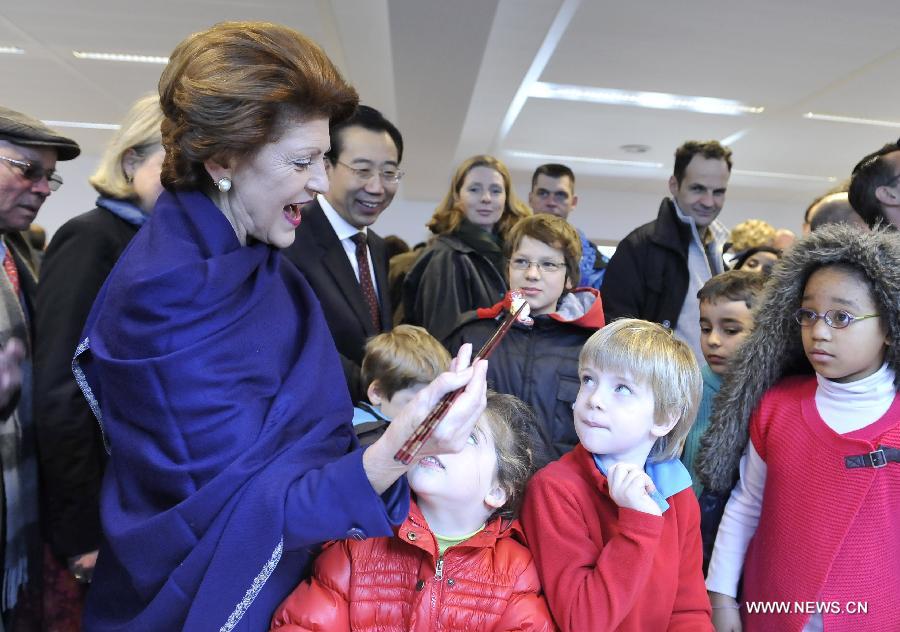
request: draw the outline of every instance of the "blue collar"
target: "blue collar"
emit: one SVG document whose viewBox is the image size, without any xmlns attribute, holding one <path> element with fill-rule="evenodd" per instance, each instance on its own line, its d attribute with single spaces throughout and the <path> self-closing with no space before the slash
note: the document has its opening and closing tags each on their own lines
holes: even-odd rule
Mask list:
<svg viewBox="0 0 900 632">
<path fill-rule="evenodd" d="M 722 380 L 721 376 L 712 371 L 708 364 L 704 364 L 701 368 L 701 373 L 704 383 L 710 386 L 717 391 L 718 391 L 721 386 Z"/>
<path fill-rule="evenodd" d="M 116 199 L 100 196 L 97 200 L 96 204 L 112 213 L 132 225 L 141 226 L 146 222 L 149 216 L 145 213 L 136 205 L 129 200 Z"/>
<path fill-rule="evenodd" d="M 649 462 L 645 463 L 644 469 L 655 485 L 656 491 L 650 494 L 663 513 L 670 507 L 666 499 L 685 489 L 690 488 L 692 484 L 690 473 L 680 460 L 676 458 L 660 462 Z M 606 472 L 597 454 L 593 454 L 594 461 L 600 472 L 607 476 Z"/>
<path fill-rule="evenodd" d="M 381 411 L 379 407 L 370 404 L 366 402 L 360 402 L 354 409 L 354 413 L 352 423 L 355 426 L 365 423 L 376 421 L 390 422 L 391 420 Z"/>
</svg>

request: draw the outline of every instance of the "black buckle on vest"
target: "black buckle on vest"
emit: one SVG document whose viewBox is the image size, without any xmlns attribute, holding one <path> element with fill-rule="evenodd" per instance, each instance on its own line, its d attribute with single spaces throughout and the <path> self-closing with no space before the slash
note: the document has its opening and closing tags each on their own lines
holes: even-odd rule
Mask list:
<svg viewBox="0 0 900 632">
<path fill-rule="evenodd" d="M 883 446 L 878 446 L 877 450 L 865 454 L 849 456 L 845 457 L 845 466 L 849 469 L 868 467 L 879 469 L 884 467 L 890 462 L 900 462 L 900 449 Z"/>
<path fill-rule="evenodd" d="M 871 466 L 874 468 L 879 468 L 887 466 L 887 461 L 883 448 L 875 451 L 871 452 L 867 455 L 871 462 Z"/>
</svg>

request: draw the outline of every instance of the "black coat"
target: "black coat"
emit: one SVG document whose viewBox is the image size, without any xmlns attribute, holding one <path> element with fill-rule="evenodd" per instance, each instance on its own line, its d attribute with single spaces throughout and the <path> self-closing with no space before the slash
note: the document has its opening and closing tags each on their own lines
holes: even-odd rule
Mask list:
<svg viewBox="0 0 900 632">
<path fill-rule="evenodd" d="M 301 271 L 318 298 L 341 359 L 351 395 L 356 402 L 364 399 L 367 386 L 360 383 L 360 370 L 366 341 L 378 332 L 374 328 L 362 290 L 344 248 L 318 202 L 315 201 L 303 209 L 301 226 L 297 229 L 294 243 L 283 251 L 285 257 Z M 372 230 L 368 230 L 368 243 L 379 295 L 382 331 L 389 331 L 392 326 L 392 314 L 388 281 L 388 263 L 383 239 Z"/>
<path fill-rule="evenodd" d="M 405 321 L 411 324 L 423 326 L 437 339 L 442 340 L 451 333 L 461 316 L 468 311 L 491 305 L 502 299 L 508 288 L 503 272 L 499 270 L 484 256 L 452 234 L 437 236 L 426 248 L 406 277 L 403 289 Z"/>
<path fill-rule="evenodd" d="M 635 229 L 620 242 L 608 265 L 602 286 L 604 309 L 608 323 L 619 317 L 633 317 L 660 323 L 665 327 L 674 330 L 689 287 L 688 255 L 692 234 L 690 225 L 679 221 L 674 205 L 670 198 L 663 198 L 657 219 Z"/>
<path fill-rule="evenodd" d="M 34 367 L 35 417 L 41 470 L 46 498 L 45 506 L 47 531 L 54 552 L 66 558 L 96 550 L 100 543 L 99 496 L 106 455 L 99 426 L 72 374 L 71 362 L 93 301 L 122 252 L 139 229 L 104 208 L 96 208 L 65 223 L 55 234 L 45 254 L 37 296 Z"/>
<path fill-rule="evenodd" d="M 574 318 L 562 318 L 559 314 L 534 317 L 534 325 L 529 327 L 516 321 L 489 358 L 488 377 L 489 387 L 498 392 L 517 396 L 532 407 L 539 422 L 537 443 L 548 452 L 544 461 L 555 460 L 572 449 L 578 442 L 573 419 L 573 405 L 579 390 L 578 359 L 582 346 L 596 330 L 604 325 L 604 307 L 600 300 L 598 291 L 592 288 L 580 288 L 564 299 L 587 307 Z M 489 317 L 489 310 L 479 310 L 462 316 L 459 326 L 443 341 L 453 356 L 466 341 L 473 344 L 473 353 L 478 351 L 496 330 L 505 315 L 505 309 L 496 317 Z"/>
</svg>

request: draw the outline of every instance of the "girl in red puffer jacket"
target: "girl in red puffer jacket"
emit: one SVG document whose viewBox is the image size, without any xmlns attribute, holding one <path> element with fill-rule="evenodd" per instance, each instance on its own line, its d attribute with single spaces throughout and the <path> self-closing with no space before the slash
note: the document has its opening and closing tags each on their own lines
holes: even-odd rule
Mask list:
<svg viewBox="0 0 900 632">
<path fill-rule="evenodd" d="M 394 537 L 338 541 L 327 546 L 317 560 L 312 578 L 300 584 L 275 612 L 270 629 L 285 632 L 319 630 L 331 632 L 464 630 L 469 631 L 556 631 L 543 596 L 533 560 L 515 516 L 533 466 L 531 430 L 536 425 L 529 407 L 513 396 L 488 393 L 486 409 L 462 453 L 423 458 L 407 475 L 415 495 L 409 515 Z"/>
</svg>

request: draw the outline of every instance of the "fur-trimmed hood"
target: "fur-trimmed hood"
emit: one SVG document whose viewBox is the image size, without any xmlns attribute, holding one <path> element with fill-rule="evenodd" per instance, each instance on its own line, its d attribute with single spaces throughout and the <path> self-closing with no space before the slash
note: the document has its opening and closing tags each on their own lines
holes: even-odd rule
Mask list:
<svg viewBox="0 0 900 632">
<path fill-rule="evenodd" d="M 813 372 L 803 350 L 799 326 L 792 316 L 800 306 L 803 290 L 809 277 L 815 270 L 828 264 L 845 263 L 861 270 L 870 282 L 874 298 L 892 344 L 887 348 L 885 360 L 895 372 L 895 387 L 900 386 L 900 250 L 900 232 L 882 230 L 864 231 L 844 224 L 824 227 L 804 238 L 787 251 L 775 268 L 754 313 L 755 328 L 734 357 L 715 401 L 709 428 L 702 438 L 697 463 L 698 476 L 705 487 L 716 492 L 728 492 L 736 481 L 740 459 L 747 442 L 749 419 L 765 392 L 785 376 Z"/>
</svg>

